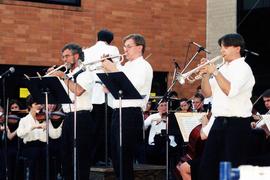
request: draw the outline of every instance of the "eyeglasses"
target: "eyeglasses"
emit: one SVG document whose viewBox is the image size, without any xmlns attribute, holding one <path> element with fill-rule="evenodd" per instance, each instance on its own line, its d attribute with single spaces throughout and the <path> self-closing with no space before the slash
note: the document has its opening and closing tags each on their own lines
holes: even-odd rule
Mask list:
<svg viewBox="0 0 270 180">
<path fill-rule="evenodd" d="M 124 45 L 123 48 L 126 49 L 131 49 L 132 47 L 136 47 L 138 45 Z"/>
</svg>

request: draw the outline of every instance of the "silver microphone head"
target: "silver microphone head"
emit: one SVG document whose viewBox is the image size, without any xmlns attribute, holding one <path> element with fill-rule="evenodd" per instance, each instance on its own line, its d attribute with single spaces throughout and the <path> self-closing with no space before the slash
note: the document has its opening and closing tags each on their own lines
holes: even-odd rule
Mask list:
<svg viewBox="0 0 270 180">
<path fill-rule="evenodd" d="M 177 74 L 176 78 L 178 82 L 182 85 L 185 84 L 185 78 L 182 74 L 178 73 L 180 74 Z"/>
<path fill-rule="evenodd" d="M 15 72 L 15 68 L 14 67 L 10 67 L 9 69 L 10 73 L 14 73 Z"/>
</svg>

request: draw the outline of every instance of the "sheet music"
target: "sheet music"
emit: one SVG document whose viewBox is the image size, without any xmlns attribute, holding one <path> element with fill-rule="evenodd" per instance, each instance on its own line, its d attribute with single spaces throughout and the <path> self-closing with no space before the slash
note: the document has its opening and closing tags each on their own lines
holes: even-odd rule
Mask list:
<svg viewBox="0 0 270 180">
<path fill-rule="evenodd" d="M 203 116 L 207 114 L 208 113 L 175 113 L 176 118 L 182 135 L 185 143 L 189 141 L 189 136 L 191 132 L 197 125 L 201 124 L 201 121 L 200 121 Z"/>
</svg>

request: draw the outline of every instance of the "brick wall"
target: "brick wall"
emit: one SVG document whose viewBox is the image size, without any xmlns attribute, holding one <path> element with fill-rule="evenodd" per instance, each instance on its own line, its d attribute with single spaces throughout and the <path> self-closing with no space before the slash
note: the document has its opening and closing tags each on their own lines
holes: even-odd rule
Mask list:
<svg viewBox="0 0 270 180">
<path fill-rule="evenodd" d="M 60 51 L 64 44 L 70 42 L 75 42 L 80 44 L 85 47 L 95 43 L 96 36 L 96 32 L 105 27 L 111 30 L 115 33 L 115 39 L 114 43 L 123 53 L 121 39 L 126 35 L 132 33 L 140 33 L 145 36 L 147 43 L 146 56 L 152 52 L 152 56 L 148 59 L 155 71 L 169 71 L 168 84 L 170 84 L 173 70 L 174 67 L 172 61 L 175 58 L 181 67 L 183 67 L 188 44 L 191 41 L 195 41 L 205 45 L 206 31 L 206 0 L 135 0 L 131 1 L 119 0 L 82 0 L 82 7 L 76 7 L 37 3 L 25 2 L 13 0 L 0 0 L 0 64 L 5 64 L 49 66 L 55 64 L 62 64 L 60 57 Z M 199 84 L 189 85 L 189 84 L 179 87 L 178 82 L 175 88 L 183 96 L 188 96 L 195 92 L 195 87 Z M 196 48 L 192 45 L 189 52 L 189 58 L 196 52 Z M 192 68 L 198 63 L 194 62 Z"/>
</svg>

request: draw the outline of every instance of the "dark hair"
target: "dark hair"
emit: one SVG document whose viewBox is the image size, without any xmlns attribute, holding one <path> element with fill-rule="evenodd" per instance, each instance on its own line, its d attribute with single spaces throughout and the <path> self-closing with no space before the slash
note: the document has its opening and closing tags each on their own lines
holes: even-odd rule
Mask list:
<svg viewBox="0 0 270 180">
<path fill-rule="evenodd" d="M 244 38 L 239 34 L 235 33 L 231 34 L 227 34 L 221 37 L 218 41 L 219 46 L 223 45 L 224 46 L 226 47 L 231 46 L 237 47 L 239 46 L 241 48 L 240 53 L 242 54 L 244 52 L 245 44 Z"/>
<path fill-rule="evenodd" d="M 79 54 L 79 59 L 82 61 L 84 61 L 84 52 L 82 50 L 81 46 L 77 44 L 73 43 L 69 43 L 67 44 L 63 47 L 61 52 L 63 53 L 64 51 L 68 49 L 69 50 L 71 51 L 73 55 L 75 54 Z"/>
<path fill-rule="evenodd" d="M 123 38 L 123 42 L 125 42 L 130 39 L 133 39 L 136 45 L 139 46 L 141 45 L 143 47 L 142 50 L 142 54 L 144 54 L 146 46 L 146 43 L 144 37 L 140 34 L 131 34 Z"/>
<path fill-rule="evenodd" d="M 199 98 L 202 102 L 204 100 L 204 96 L 200 93 L 196 93 L 194 96 L 194 98 Z"/>
<path fill-rule="evenodd" d="M 101 29 L 103 30 L 100 30 L 97 34 L 98 41 L 104 41 L 108 43 L 109 44 L 111 43 L 114 37 L 114 34 L 110 31 L 106 29 Z"/>
<path fill-rule="evenodd" d="M 26 105 L 28 109 L 30 109 L 32 105 L 32 104 L 36 103 L 35 102 L 32 96 L 32 95 L 28 95 L 26 99 Z"/>
<path fill-rule="evenodd" d="M 270 97 L 270 89 L 268 89 L 263 93 L 263 97 Z"/>
<path fill-rule="evenodd" d="M 9 103 L 9 105 L 8 109 L 10 110 L 12 105 L 15 104 L 16 104 L 20 107 L 18 108 L 21 108 L 21 104 L 18 100 L 14 99 L 11 99 Z"/>
<path fill-rule="evenodd" d="M 176 91 L 172 91 L 168 93 L 170 94 L 167 96 L 171 97 L 174 96 L 178 97 L 178 93 Z"/>
</svg>

